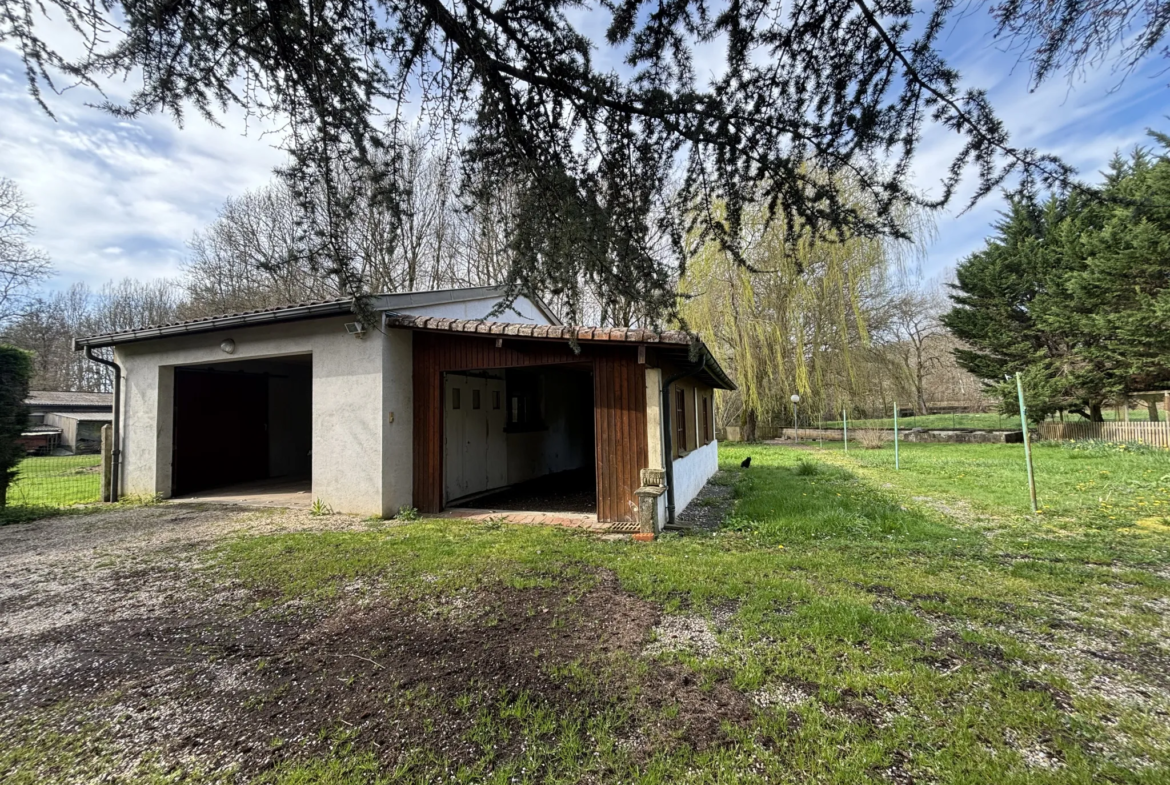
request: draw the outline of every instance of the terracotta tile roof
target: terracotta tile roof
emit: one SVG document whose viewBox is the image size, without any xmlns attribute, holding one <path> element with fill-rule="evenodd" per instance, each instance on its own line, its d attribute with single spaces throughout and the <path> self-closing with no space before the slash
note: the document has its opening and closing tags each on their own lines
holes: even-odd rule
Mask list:
<svg viewBox="0 0 1170 785">
<path fill-rule="evenodd" d="M 480 320 L 468 320 L 439 317 L 415 316 L 404 314 L 388 314 L 384 320 L 387 326 L 439 331 L 545 339 L 574 340 L 589 342 L 624 342 L 646 344 L 666 344 L 687 346 L 700 339 L 690 334 L 678 330 L 658 332 L 642 328 L 614 328 L 541 325 Z"/>
<path fill-rule="evenodd" d="M 527 339 L 572 340 L 585 343 L 620 342 L 645 345 L 656 345 L 669 350 L 677 356 L 685 353 L 689 356 L 692 345 L 706 358 L 703 374 L 717 387 L 732 390 L 737 387 L 723 370 L 708 348 L 698 337 L 683 331 L 675 330 L 658 332 L 642 328 L 614 328 L 526 324 L 480 320 L 470 320 L 387 313 L 384 318 L 384 326 L 430 331 Z"/>
</svg>

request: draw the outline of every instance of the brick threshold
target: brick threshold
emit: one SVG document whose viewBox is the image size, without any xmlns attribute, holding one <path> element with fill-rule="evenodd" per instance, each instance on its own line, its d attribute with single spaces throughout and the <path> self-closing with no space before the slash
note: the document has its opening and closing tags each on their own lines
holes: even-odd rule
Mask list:
<svg viewBox="0 0 1170 785">
<path fill-rule="evenodd" d="M 441 512 L 435 517 L 444 518 L 483 521 L 490 520 L 516 524 L 557 526 L 579 529 L 601 533 L 612 533 L 616 532 L 631 533 L 637 530 L 637 524 L 633 522 L 598 522 L 596 514 L 535 511 L 498 510 L 474 508 L 454 508 Z"/>
</svg>

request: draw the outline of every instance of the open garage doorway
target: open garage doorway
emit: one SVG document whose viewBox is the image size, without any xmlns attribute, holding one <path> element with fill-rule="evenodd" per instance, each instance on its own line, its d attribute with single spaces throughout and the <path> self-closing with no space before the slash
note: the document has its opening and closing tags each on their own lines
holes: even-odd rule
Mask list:
<svg viewBox="0 0 1170 785">
<path fill-rule="evenodd" d="M 196 495 L 202 499 L 280 503 L 306 507 L 310 502 L 312 459 L 312 358 L 309 354 L 174 368 L 174 422 L 172 462 L 172 493 L 177 497 Z"/>
<path fill-rule="evenodd" d="M 596 514 L 597 508 L 592 370 L 589 364 L 558 365 L 444 373 L 444 499 L 446 506 L 513 511 L 565 512 Z"/>
</svg>

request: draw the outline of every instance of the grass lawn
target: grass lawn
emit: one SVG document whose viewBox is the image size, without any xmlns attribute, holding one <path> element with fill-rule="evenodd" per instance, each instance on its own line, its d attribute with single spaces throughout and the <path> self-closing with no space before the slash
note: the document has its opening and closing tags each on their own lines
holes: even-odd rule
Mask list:
<svg viewBox="0 0 1170 785">
<path fill-rule="evenodd" d="M 247 598 L 222 644 L 197 636 L 187 648 L 241 661 L 259 686 L 250 698 L 218 709 L 238 718 L 266 758 L 228 770 L 138 760 L 133 778 L 163 782 L 249 779 L 273 784 L 428 782 L 555 783 L 602 782 L 915 783 L 1166 783 L 1170 773 L 1170 457 L 1163 453 L 1039 446 L 1035 455 L 1043 512 L 1028 515 L 1021 447 L 1009 445 L 906 445 L 896 474 L 891 447 L 875 451 L 737 445 L 723 448 L 721 482 L 733 485 L 736 504 L 722 531 L 639 544 L 555 529 L 452 521 L 374 522 L 361 531 L 274 534 L 230 539 L 202 553 L 194 584 L 209 592 L 231 588 Z M 42 732 L 53 711 L 79 716 L 76 697 L 27 717 L 0 751 L 0 780 L 28 783 L 102 773 L 102 752 L 118 738 L 108 717 L 64 737 Z M 305 654 L 279 654 L 284 639 L 314 642 Z M 195 719 L 183 723 L 184 738 L 202 733 Z"/>
<path fill-rule="evenodd" d="M 952 428 L 1001 429 L 1020 429 L 1019 415 L 1001 415 L 994 412 L 982 413 L 933 414 L 903 417 L 899 417 L 899 427 L 908 429 L 917 427 L 943 429 Z M 893 417 L 868 419 L 850 419 L 849 428 L 878 428 L 893 429 Z M 1148 410 L 1143 406 L 1136 408 L 1131 408 L 1129 412 L 1129 422 L 1149 422 Z M 1119 421 L 1117 413 L 1114 409 L 1107 409 L 1101 413 L 1106 421 Z M 842 428 L 842 420 L 818 422 L 818 427 Z M 1078 415 L 1066 415 L 1066 422 L 1085 422 Z M 1160 417 L 1165 417 L 1164 413 L 1160 413 Z"/>
<path fill-rule="evenodd" d="M 1020 425 L 1018 416 L 1002 415 L 992 412 L 981 413 L 935 414 L 903 417 L 899 418 L 899 428 L 972 428 L 995 429 L 1018 429 Z M 861 428 L 878 428 L 893 429 L 893 417 L 884 418 L 856 419 L 851 418 L 848 424 L 850 429 Z M 835 428 L 842 428 L 842 421 L 838 419 L 819 423 L 816 427 Z"/>
<path fill-rule="evenodd" d="M 26 458 L 18 465 L 16 482 L 8 489 L 8 504 L 15 506 L 40 507 L 60 507 L 74 504 L 98 501 L 100 497 L 100 455 L 69 455 L 65 456 L 35 456 Z"/>
</svg>

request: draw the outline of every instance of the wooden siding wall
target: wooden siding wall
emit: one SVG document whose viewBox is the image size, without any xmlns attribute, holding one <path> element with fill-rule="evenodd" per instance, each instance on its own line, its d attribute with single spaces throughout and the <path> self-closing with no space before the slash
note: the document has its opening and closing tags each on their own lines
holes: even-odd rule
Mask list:
<svg viewBox="0 0 1170 785">
<path fill-rule="evenodd" d="M 413 489 L 414 505 L 423 513 L 439 512 L 443 506 L 443 427 L 442 372 L 587 363 L 593 363 L 594 397 L 594 424 L 599 522 L 636 521 L 634 492 L 640 483 L 639 470 L 647 465 L 645 385 L 644 366 L 637 363 L 637 346 L 583 346 L 581 354 L 574 354 L 567 343 L 505 338 L 503 347 L 495 347 L 496 336 L 483 337 L 415 331 L 413 341 L 413 362 L 414 460 Z"/>
<path fill-rule="evenodd" d="M 648 449 L 646 427 L 646 395 L 644 366 L 637 363 L 636 346 L 625 350 L 602 350 L 594 360 L 594 402 L 598 520 L 604 522 L 637 521 L 635 490 L 640 486 L 640 469 L 648 467 Z"/>
</svg>

